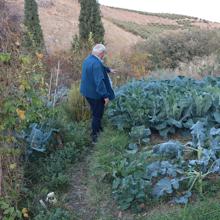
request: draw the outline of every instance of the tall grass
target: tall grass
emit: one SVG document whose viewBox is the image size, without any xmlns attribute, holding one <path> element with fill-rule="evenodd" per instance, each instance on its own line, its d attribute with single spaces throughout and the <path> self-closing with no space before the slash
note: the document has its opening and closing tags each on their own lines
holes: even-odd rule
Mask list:
<svg viewBox="0 0 220 220">
<path fill-rule="evenodd" d="M 73 83 L 68 95 L 68 99 L 64 107 L 65 111 L 66 111 L 67 115 L 71 120 L 79 122 L 80 121 L 84 121 L 89 119 L 90 118 L 90 114 L 89 107 L 85 99 L 80 93 L 80 86 L 79 82 L 74 82 L 76 83 Z"/>
</svg>

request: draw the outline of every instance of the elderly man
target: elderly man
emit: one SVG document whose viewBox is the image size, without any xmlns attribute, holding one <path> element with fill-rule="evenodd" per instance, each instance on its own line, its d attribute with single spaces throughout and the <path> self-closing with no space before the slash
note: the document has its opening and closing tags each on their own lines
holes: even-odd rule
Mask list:
<svg viewBox="0 0 220 220">
<path fill-rule="evenodd" d="M 109 72 L 113 72 L 110 68 L 106 67 L 103 63 L 103 59 L 107 50 L 103 44 L 98 44 L 94 46 L 91 54 L 85 59 L 82 65 L 82 75 L 80 89 L 81 94 L 85 97 L 89 104 L 91 109 L 92 121 L 92 140 L 94 144 L 97 140 L 97 137 L 100 131 L 102 131 L 101 122 L 103 115 L 104 111 L 104 107 L 108 104 L 109 100 L 113 100 L 115 97 L 108 74 Z"/>
</svg>

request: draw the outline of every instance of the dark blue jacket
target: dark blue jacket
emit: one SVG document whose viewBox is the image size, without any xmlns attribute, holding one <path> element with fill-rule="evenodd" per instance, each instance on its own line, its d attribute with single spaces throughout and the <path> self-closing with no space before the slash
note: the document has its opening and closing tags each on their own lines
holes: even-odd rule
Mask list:
<svg viewBox="0 0 220 220">
<path fill-rule="evenodd" d="M 82 67 L 82 75 L 80 89 L 80 93 L 84 96 L 89 98 L 96 99 L 108 98 L 111 100 L 115 98 L 115 95 L 110 82 L 108 75 L 107 75 L 110 71 L 108 67 L 104 66 L 102 62 L 97 57 L 93 55 L 89 55 L 84 61 Z"/>
</svg>

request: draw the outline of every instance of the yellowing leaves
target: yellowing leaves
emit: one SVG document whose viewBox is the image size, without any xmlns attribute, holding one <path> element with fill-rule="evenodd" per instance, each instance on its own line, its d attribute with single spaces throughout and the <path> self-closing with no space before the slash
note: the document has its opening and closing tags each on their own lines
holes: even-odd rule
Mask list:
<svg viewBox="0 0 220 220">
<path fill-rule="evenodd" d="M 26 119 L 25 118 L 25 111 L 17 108 L 16 110 L 18 117 L 22 120 Z"/>
<path fill-rule="evenodd" d="M 22 211 L 23 216 L 26 220 L 27 219 L 29 218 L 28 209 L 27 208 L 23 208 Z"/>
<path fill-rule="evenodd" d="M 27 90 L 31 89 L 31 87 L 28 81 L 26 80 L 22 80 L 21 79 L 20 86 L 19 88 L 24 91 Z"/>
<path fill-rule="evenodd" d="M 43 58 L 43 54 L 41 53 L 36 52 L 36 57 L 40 60 L 44 59 Z"/>
<path fill-rule="evenodd" d="M 12 170 L 16 169 L 17 166 L 16 163 L 13 163 L 9 165 L 10 170 Z"/>
</svg>

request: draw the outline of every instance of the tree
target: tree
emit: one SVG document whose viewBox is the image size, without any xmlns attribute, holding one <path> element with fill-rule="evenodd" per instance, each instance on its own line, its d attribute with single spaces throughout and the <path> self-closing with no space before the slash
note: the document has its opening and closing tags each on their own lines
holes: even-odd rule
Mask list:
<svg viewBox="0 0 220 220">
<path fill-rule="evenodd" d="M 25 19 L 24 23 L 27 29 L 26 38 L 26 46 L 31 47 L 42 49 L 44 44 L 43 41 L 43 36 L 40 24 L 38 13 L 38 8 L 37 4 L 35 0 L 25 0 Z"/>
<path fill-rule="evenodd" d="M 101 20 L 100 9 L 99 5 L 96 0 L 80 0 L 81 9 L 80 13 L 79 22 L 79 29 L 80 39 L 84 41 L 88 41 L 89 37 L 91 34 L 92 33 L 94 41 L 94 43 L 104 43 L 104 28 Z"/>
</svg>

